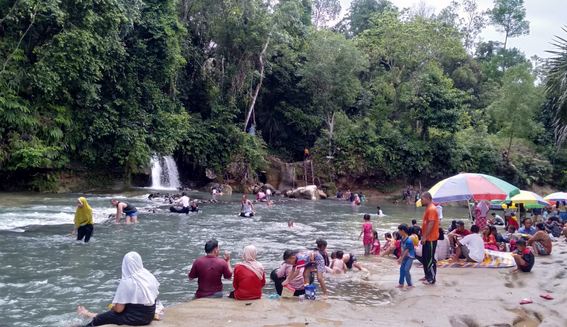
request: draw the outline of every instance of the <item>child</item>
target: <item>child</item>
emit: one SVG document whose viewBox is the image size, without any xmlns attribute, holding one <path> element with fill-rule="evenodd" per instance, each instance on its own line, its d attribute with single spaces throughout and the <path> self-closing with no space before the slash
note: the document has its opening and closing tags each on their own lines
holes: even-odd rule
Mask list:
<svg viewBox="0 0 567 327">
<path fill-rule="evenodd" d="M 404 288 L 404 280 L 407 284 L 408 288 L 412 288 L 413 286 L 410 272 L 413 261 L 415 258 L 414 242 L 409 238 L 410 229 L 406 224 L 402 224 L 398 226 L 399 233 L 402 237 L 401 244 L 401 254 L 397 262 L 400 264 L 400 271 L 399 284 L 396 288 Z"/>
<path fill-rule="evenodd" d="M 372 233 L 373 229 L 372 223 L 370 222 L 370 218 L 371 219 L 369 214 L 365 214 L 363 218 L 364 220 L 363 224 L 362 225 L 362 229 L 360 233 L 359 238 L 363 237 L 364 254 L 365 256 L 370 254 L 370 250 L 373 242 L 373 237 Z"/>
<path fill-rule="evenodd" d="M 331 257 L 330 272 L 334 274 L 342 274 L 346 273 L 347 269 L 347 267 L 343 260 L 343 253 L 342 251 L 332 252 Z"/>
<path fill-rule="evenodd" d="M 377 231 L 374 231 L 373 234 L 373 242 L 372 246 L 371 251 L 370 251 L 372 255 L 380 255 L 380 248 L 381 250 L 380 242 L 378 238 L 378 234 Z"/>
<path fill-rule="evenodd" d="M 383 256 L 385 251 L 386 253 L 389 249 L 392 243 L 392 237 L 391 233 L 387 232 L 386 234 L 385 232 L 385 242 L 383 247 L 382 248 L 382 254 Z"/>
<path fill-rule="evenodd" d="M 517 251 L 512 254 L 517 266 L 517 270 L 524 272 L 530 272 L 535 262 L 535 258 L 533 253 L 526 246 L 526 240 L 521 239 L 516 242 Z"/>
<path fill-rule="evenodd" d="M 491 226 L 486 226 L 483 232 L 483 237 L 484 245 L 485 249 L 496 251 L 499 251 L 498 242 L 497 244 L 496 238 L 493 234 L 491 228 Z"/>
</svg>

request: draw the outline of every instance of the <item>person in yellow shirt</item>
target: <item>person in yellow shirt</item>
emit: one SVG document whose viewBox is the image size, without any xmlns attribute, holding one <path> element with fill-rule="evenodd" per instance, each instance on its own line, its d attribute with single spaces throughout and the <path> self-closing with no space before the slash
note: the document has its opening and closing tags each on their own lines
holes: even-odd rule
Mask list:
<svg viewBox="0 0 567 327">
<path fill-rule="evenodd" d="M 94 230 L 93 223 L 93 219 L 92 210 L 85 197 L 79 197 L 77 203 L 77 208 L 75 213 L 73 234 L 77 233 L 77 240 L 80 241 L 84 239 L 84 243 L 88 243 L 91 237 Z"/>
</svg>

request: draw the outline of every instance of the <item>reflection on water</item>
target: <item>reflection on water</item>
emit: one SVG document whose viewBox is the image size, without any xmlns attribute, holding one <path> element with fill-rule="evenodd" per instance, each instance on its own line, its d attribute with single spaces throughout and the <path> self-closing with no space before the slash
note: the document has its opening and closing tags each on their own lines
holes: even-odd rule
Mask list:
<svg viewBox="0 0 567 327">
<path fill-rule="evenodd" d="M 186 215 L 166 213 L 167 205 L 149 202 L 143 194 L 130 194 L 127 199 L 140 209 L 140 225 L 115 225 L 106 220 L 108 215 L 114 211 L 109 202 L 112 196 L 89 196 L 89 201 L 95 212 L 96 222 L 94 235 L 89 244 L 76 243 L 69 234 L 77 195 L 41 196 L 3 196 L 0 203 L 0 315 L 4 326 L 63 326 L 82 322 L 74 314 L 75 305 L 82 304 L 95 311 L 102 311 L 111 301 L 119 279 L 122 256 L 129 251 L 140 252 L 146 266 L 160 281 L 160 299 L 167 305 L 190 300 L 196 289 L 196 282 L 189 282 L 186 275 L 192 261 L 203 253 L 204 241 L 214 237 L 220 241 L 221 249 L 231 251 L 237 260 L 244 246 L 254 243 L 259 251 L 259 259 L 265 266 L 268 272 L 278 266 L 284 249 L 312 247 L 319 236 L 327 239 L 330 251 L 339 249 L 355 253 L 370 270 L 370 274 L 352 272 L 344 276 L 331 276 L 329 281 L 330 297 L 351 302 L 373 305 L 388 303 L 391 297 L 392 276 L 398 269 L 393 260 L 382 258 L 360 258 L 363 251 L 358 236 L 363 212 L 374 213 L 375 204 L 353 208 L 347 202 L 329 201 L 314 202 L 282 199 L 270 208 L 262 204 L 257 204 L 257 216 L 252 219 L 238 217 L 238 196 L 223 199 L 222 203 L 201 205 L 202 213 Z M 387 217 L 372 220 L 382 239 L 384 232 L 394 230 L 398 224 L 419 217 L 422 211 L 411 207 L 397 207 L 380 204 Z M 445 217 L 466 217 L 466 211 L 458 209 L 445 209 Z M 269 283 L 264 290 L 265 295 L 273 292 L 273 286 Z M 286 225 L 289 219 L 295 220 L 295 227 L 291 229 Z M 225 281 L 225 291 L 231 290 L 230 281 Z M 193 197 L 208 197 L 204 194 L 193 193 Z M 149 209 L 156 207 L 158 211 L 150 214 Z M 384 280 L 390 286 L 380 286 Z"/>
</svg>

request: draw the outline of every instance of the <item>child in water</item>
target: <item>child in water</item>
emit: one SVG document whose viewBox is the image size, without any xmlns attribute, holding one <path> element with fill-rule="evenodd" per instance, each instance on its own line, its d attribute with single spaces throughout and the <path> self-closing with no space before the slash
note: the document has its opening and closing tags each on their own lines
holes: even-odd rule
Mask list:
<svg viewBox="0 0 567 327">
<path fill-rule="evenodd" d="M 347 267 L 343 260 L 343 253 L 342 251 L 338 251 L 336 252 L 332 252 L 331 255 L 331 261 L 329 269 L 332 274 L 342 274 L 346 273 L 347 269 Z"/>
<path fill-rule="evenodd" d="M 363 218 L 364 221 L 362 225 L 362 229 L 360 233 L 359 238 L 363 237 L 364 255 L 368 255 L 370 254 L 370 250 L 373 243 L 373 228 L 372 224 L 369 219 L 371 219 L 369 214 L 365 214 Z"/>
<path fill-rule="evenodd" d="M 385 242 L 383 247 L 382 248 L 382 253 L 387 252 L 390 248 L 392 244 L 392 237 L 391 233 L 387 232 L 386 234 L 385 232 Z"/>
<path fill-rule="evenodd" d="M 377 231 L 374 231 L 373 234 L 373 243 L 370 251 L 372 255 L 380 255 L 380 248 L 381 250 L 380 242 L 379 240 Z"/>
</svg>

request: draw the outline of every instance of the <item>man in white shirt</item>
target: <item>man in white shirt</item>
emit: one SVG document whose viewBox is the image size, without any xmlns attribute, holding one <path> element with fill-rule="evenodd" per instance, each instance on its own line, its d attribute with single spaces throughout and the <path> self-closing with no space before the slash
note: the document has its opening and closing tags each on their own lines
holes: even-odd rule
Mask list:
<svg viewBox="0 0 567 327">
<path fill-rule="evenodd" d="M 484 242 L 482 238 L 479 234 L 479 227 L 474 224 L 471 228 L 471 233 L 460 240 L 456 249 L 455 255 L 450 260 L 455 261 L 462 257 L 463 258 L 467 259 L 467 261 L 481 263 L 484 259 Z"/>
<path fill-rule="evenodd" d="M 179 213 L 184 213 L 188 214 L 190 210 L 190 199 L 187 195 L 186 192 L 183 192 L 181 197 L 179 199 L 175 201 L 174 206 L 170 207 L 170 211 L 172 212 Z"/>
</svg>

